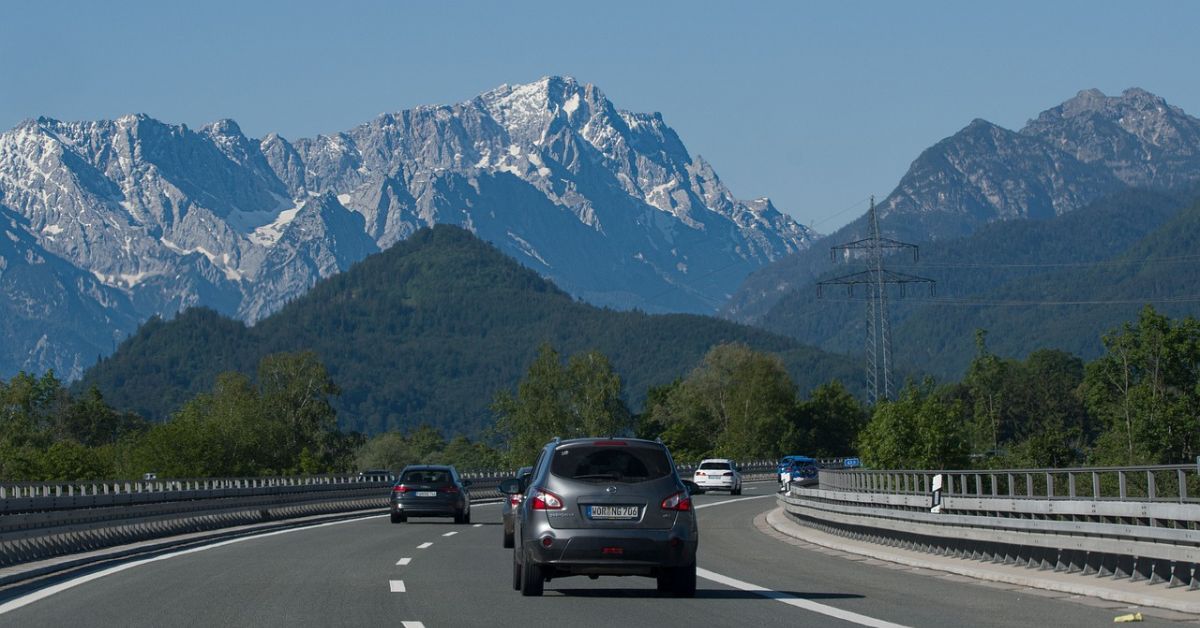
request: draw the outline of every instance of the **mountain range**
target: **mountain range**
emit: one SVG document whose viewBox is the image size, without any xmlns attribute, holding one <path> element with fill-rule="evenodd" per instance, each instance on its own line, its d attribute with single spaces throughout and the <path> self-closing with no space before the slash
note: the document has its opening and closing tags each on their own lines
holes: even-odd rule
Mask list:
<svg viewBox="0 0 1200 628">
<path fill-rule="evenodd" d="M 1200 120 L 1143 89 L 1132 88 L 1112 97 L 1094 89 L 1083 91 L 1062 104 L 1042 112 L 1016 132 L 979 119 L 920 153 L 893 191 L 878 205 L 879 226 L 885 236 L 916 243 L 944 241 L 970 235 L 989 224 L 1019 220 L 1042 221 L 1067 214 L 1118 192 L 1131 189 L 1180 190 L 1200 181 Z M 854 241 L 868 236 L 867 218 L 863 216 L 824 239 L 820 245 L 786 257 L 752 273 L 722 309 L 723 316 L 744 322 L 759 322 L 785 296 L 798 289 L 809 290 L 812 281 L 832 268 L 827 245 Z M 1080 250 L 1081 259 L 1092 253 Z"/>
<path fill-rule="evenodd" d="M 0 247 L 0 282 L 5 286 L 0 374 L 51 369 L 71 379 L 151 315 L 170 317 L 190 306 L 204 306 L 253 324 L 329 277 L 435 223 L 462 225 L 575 296 L 598 305 L 655 312 L 714 312 L 753 269 L 809 246 L 813 235 L 764 198 L 747 201 L 736 199 L 705 160 L 692 156 L 660 114 L 618 110 L 597 87 L 568 78 L 548 77 L 529 84 L 500 87 L 465 102 L 389 113 L 344 132 L 290 141 L 275 134 L 249 139 L 232 119 L 193 129 L 137 114 L 93 123 L 34 118 L 0 136 L 0 222 L 9 240 Z"/>
</svg>

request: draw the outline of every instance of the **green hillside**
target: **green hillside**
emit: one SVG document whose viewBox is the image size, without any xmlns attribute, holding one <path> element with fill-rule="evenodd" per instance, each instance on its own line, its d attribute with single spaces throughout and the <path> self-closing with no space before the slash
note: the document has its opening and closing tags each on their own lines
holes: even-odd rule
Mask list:
<svg viewBox="0 0 1200 628">
<path fill-rule="evenodd" d="M 583 304 L 459 227 L 439 226 L 427 229 L 321 283 L 277 313 L 250 328 L 206 309 L 187 311 L 171 321 L 151 320 L 85 374 L 79 386 L 97 385 L 111 404 L 161 420 L 198 392 L 208 390 L 220 371 L 235 370 L 252 375 L 260 357 L 271 352 L 315 350 L 343 392 L 336 403 L 342 427 L 371 433 L 428 423 L 451 433 L 481 434 L 492 422 L 487 408 L 496 390 L 514 387 L 544 342 L 566 354 L 595 349 L 607 354 L 623 379 L 630 402 L 639 407 L 648 387 L 668 383 L 690 371 L 713 344 L 736 341 L 781 355 L 803 394 L 820 383 L 838 378 L 854 389 L 861 377 L 858 363 L 770 333 L 708 317 L 618 312 Z"/>
<path fill-rule="evenodd" d="M 1038 348 L 1062 349 L 1090 360 L 1101 353 L 1101 334 L 1133 318 L 1147 301 L 1171 317 L 1200 313 L 1200 303 L 1179 298 L 1200 295 L 1200 274 L 1193 269 L 1200 258 L 1189 258 L 1200 242 L 1200 208 L 1191 192 L 1177 194 L 1138 190 L 1120 193 L 1055 219 L 994 224 L 964 239 L 922 245 L 920 262 L 893 259 L 890 268 L 937 280 L 936 297 L 923 292 L 895 293 L 891 305 L 895 358 L 901 366 L 950 378 L 960 377 L 974 353 L 974 329 L 987 329 L 989 344 L 998 354 L 1022 358 Z M 765 328 L 832 351 L 849 352 L 862 346 L 864 334 L 864 290 L 851 299 L 844 292 L 828 291 L 818 300 L 815 285 L 786 296 L 762 322 Z M 845 266 L 842 273 L 859 269 Z"/>
</svg>

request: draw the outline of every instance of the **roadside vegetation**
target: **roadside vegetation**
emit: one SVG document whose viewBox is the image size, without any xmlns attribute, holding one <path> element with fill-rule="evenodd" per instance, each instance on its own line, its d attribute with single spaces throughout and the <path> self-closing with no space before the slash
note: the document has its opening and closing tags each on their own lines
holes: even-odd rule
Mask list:
<svg viewBox="0 0 1200 628">
<path fill-rule="evenodd" d="M 976 332 L 976 353 L 962 381 L 940 384 L 931 378 L 906 383 L 895 400 L 867 408 L 838 381 L 821 384 L 802 395 L 779 356 L 736 343 L 714 345 L 691 371 L 669 384 L 648 389 L 642 413 L 631 412 L 622 380 L 605 354 L 592 350 L 565 356 L 544 343 L 515 390 L 497 390 L 490 406 L 494 426 L 475 441 L 461 434 L 450 438 L 425 423 L 407 432 L 388 431 L 370 437 L 340 430 L 334 402 L 340 388 L 314 352 L 276 353 L 261 359 L 254 379 L 233 371 L 219 375 L 211 389 L 195 395 L 166 421 L 157 424 L 110 406 L 95 387 L 74 395 L 52 372 L 36 377 L 22 373 L 0 384 L 0 481 L 38 481 L 137 477 L 151 471 L 162 477 L 216 477 L 322 473 L 399 468 L 411 463 L 450 463 L 465 469 L 509 469 L 531 463 L 541 445 L 554 436 L 625 435 L 663 439 L 680 462 L 712 457 L 771 459 L 791 452 L 823 457 L 857 455 L 874 468 L 1000 468 L 1183 463 L 1200 455 L 1200 320 L 1173 320 L 1146 306 L 1139 317 L 1104 335 L 1105 354 L 1089 363 L 1062 351 L 1038 350 L 1022 360 L 1003 358 L 990 352 L 985 331 Z"/>
</svg>

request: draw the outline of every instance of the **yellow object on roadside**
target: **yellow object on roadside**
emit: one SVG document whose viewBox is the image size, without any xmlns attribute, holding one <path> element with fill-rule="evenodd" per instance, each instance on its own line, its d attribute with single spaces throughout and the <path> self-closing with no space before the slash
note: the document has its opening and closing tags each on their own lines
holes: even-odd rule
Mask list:
<svg viewBox="0 0 1200 628">
<path fill-rule="evenodd" d="M 1141 613 L 1135 613 L 1118 616 L 1113 619 L 1114 623 L 1120 623 L 1139 622 L 1143 621 L 1143 617 Z"/>
</svg>

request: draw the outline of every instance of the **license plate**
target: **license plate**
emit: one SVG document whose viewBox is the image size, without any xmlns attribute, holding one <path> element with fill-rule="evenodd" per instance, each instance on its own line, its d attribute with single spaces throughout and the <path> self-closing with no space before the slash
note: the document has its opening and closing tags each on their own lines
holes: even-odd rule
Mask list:
<svg viewBox="0 0 1200 628">
<path fill-rule="evenodd" d="M 438 492 L 434 491 L 419 491 L 415 493 L 417 497 L 436 497 Z"/>
<path fill-rule="evenodd" d="M 639 506 L 634 505 L 630 506 L 618 506 L 594 505 L 588 507 L 588 517 L 592 519 L 608 519 L 627 520 L 638 519 L 640 512 Z"/>
</svg>

